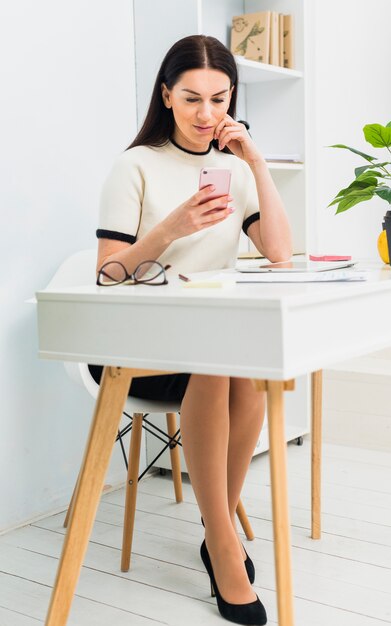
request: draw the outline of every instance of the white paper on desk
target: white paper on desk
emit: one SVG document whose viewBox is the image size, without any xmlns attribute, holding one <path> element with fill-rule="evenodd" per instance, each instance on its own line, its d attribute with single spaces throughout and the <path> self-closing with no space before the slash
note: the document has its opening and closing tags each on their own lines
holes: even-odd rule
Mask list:
<svg viewBox="0 0 391 626">
<path fill-rule="evenodd" d="M 196 273 L 187 273 L 186 275 L 189 281 L 180 285 L 184 288 L 201 287 L 221 287 L 219 288 L 235 287 L 237 274 L 233 268 L 229 270 L 224 270 L 214 274 L 213 271 L 200 272 Z"/>
<path fill-rule="evenodd" d="M 319 272 L 293 273 L 247 273 L 245 274 L 238 272 L 237 276 L 236 283 L 259 283 L 263 282 L 272 283 L 291 283 L 314 282 L 363 281 L 368 279 L 368 272 L 362 271 L 340 269 L 335 271 Z"/>
</svg>

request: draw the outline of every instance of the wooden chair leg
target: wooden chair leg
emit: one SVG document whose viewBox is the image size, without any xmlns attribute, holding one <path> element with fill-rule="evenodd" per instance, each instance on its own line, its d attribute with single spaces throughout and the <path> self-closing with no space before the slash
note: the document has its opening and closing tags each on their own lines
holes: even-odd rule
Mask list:
<svg viewBox="0 0 391 626">
<path fill-rule="evenodd" d="M 69 521 L 72 514 L 72 510 L 73 510 L 76 493 L 79 485 L 80 477 L 80 472 L 79 472 L 74 488 L 67 512 L 64 520 L 63 527 L 66 528 L 68 527 Z"/>
<path fill-rule="evenodd" d="M 237 506 L 236 513 L 238 517 L 244 532 L 248 540 L 253 540 L 255 536 L 252 528 L 246 513 L 243 503 L 240 498 Z"/>
<path fill-rule="evenodd" d="M 105 367 L 88 439 L 81 471 L 79 484 L 75 497 L 74 505 L 66 535 L 48 611 L 45 626 L 65 626 L 67 621 L 74 593 L 99 501 L 116 436 L 132 377 L 132 370 L 123 368 Z"/>
<path fill-rule="evenodd" d="M 174 448 L 170 448 L 170 453 L 172 472 L 176 502 L 179 503 L 183 501 L 182 486 L 181 469 L 180 454 L 179 445 L 177 444 Z M 166 413 L 167 428 L 167 432 L 170 437 L 174 437 L 177 429 L 176 413 Z"/>
<path fill-rule="evenodd" d="M 291 549 L 287 482 L 286 442 L 284 428 L 284 409 L 283 390 L 291 387 L 285 385 L 284 381 L 267 381 L 267 403 L 269 434 L 271 481 L 273 516 L 274 548 L 275 560 L 278 615 L 278 626 L 294 626 L 293 598 L 291 560 Z"/>
<path fill-rule="evenodd" d="M 127 572 L 130 566 L 131 552 L 134 528 L 139 470 L 140 453 L 142 436 L 142 429 L 143 413 L 134 413 L 133 417 L 129 452 L 125 507 L 122 550 L 121 567 L 121 572 Z"/>
<path fill-rule="evenodd" d="M 312 539 L 321 539 L 321 453 L 322 431 L 322 371 L 320 370 L 312 373 L 311 377 L 312 397 L 312 413 L 311 417 L 312 421 L 311 432 L 311 519 L 311 535 Z"/>
</svg>

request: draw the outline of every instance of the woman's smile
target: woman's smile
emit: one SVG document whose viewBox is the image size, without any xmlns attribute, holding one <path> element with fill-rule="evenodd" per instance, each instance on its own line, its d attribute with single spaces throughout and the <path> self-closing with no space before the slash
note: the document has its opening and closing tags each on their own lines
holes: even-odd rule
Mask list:
<svg viewBox="0 0 391 626">
<path fill-rule="evenodd" d="M 214 126 L 209 126 L 193 125 L 193 126 L 199 133 L 206 134 L 210 133 L 214 131 Z"/>
</svg>

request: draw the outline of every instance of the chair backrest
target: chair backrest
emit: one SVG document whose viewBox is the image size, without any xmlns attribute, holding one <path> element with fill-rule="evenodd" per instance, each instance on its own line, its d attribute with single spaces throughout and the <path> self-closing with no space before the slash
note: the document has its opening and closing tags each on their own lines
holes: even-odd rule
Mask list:
<svg viewBox="0 0 391 626">
<path fill-rule="evenodd" d="M 47 287 L 54 288 L 72 287 L 95 284 L 96 278 L 96 249 L 79 251 L 72 255 L 63 262 L 54 275 Z M 92 397 L 96 398 L 99 390 L 99 386 L 94 380 L 89 371 L 87 363 L 81 363 L 66 361 L 64 364 L 68 376 L 75 382 L 85 388 Z M 150 400 L 128 397 L 126 404 L 128 412 L 151 413 L 155 412 L 159 413 L 176 412 L 180 409 L 180 403 L 166 403 Z"/>
<path fill-rule="evenodd" d="M 89 249 L 75 253 L 66 259 L 60 266 L 52 278 L 47 287 L 53 288 L 54 287 L 58 288 L 67 287 L 79 286 L 91 284 L 95 284 L 96 280 L 96 267 L 97 253 L 96 249 Z"/>
<path fill-rule="evenodd" d="M 96 278 L 96 265 L 97 253 L 96 249 L 86 249 L 73 254 L 63 261 L 50 281 L 46 288 L 56 288 L 75 287 L 84 285 L 95 284 Z M 92 377 L 89 371 L 86 363 L 63 362 L 67 373 L 73 381 L 86 388 L 89 393 L 95 398 L 98 393 L 99 387 Z"/>
</svg>

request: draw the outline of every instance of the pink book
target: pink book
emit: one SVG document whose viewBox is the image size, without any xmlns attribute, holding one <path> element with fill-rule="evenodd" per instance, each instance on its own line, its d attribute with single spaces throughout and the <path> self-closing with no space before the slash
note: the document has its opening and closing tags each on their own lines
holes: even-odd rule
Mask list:
<svg viewBox="0 0 391 626">
<path fill-rule="evenodd" d="M 352 257 L 348 255 L 323 255 L 319 256 L 310 254 L 308 258 L 312 261 L 327 261 L 329 262 L 334 261 L 350 261 Z"/>
</svg>

